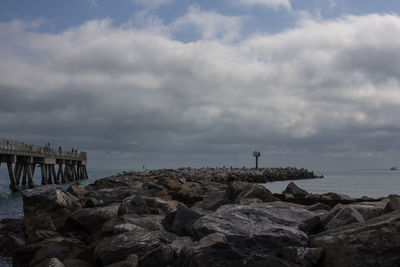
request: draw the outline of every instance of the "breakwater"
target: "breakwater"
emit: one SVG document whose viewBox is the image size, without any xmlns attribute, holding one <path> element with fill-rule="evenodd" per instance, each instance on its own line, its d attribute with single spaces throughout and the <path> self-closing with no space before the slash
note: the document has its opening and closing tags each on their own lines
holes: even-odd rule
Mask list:
<svg viewBox="0 0 400 267">
<path fill-rule="evenodd" d="M 185 168 L 176 170 L 161 170 L 145 172 L 128 172 L 98 180 L 89 186 L 72 185 L 66 190 L 56 185 L 48 185 L 24 191 L 24 219 L 4 220 L 5 225 L 0 231 L 0 239 L 3 255 L 7 254 L 13 257 L 14 266 L 138 266 L 335 266 L 381 266 L 388 262 L 393 266 L 399 265 L 400 261 L 398 241 L 400 217 L 400 197 L 394 196 L 378 199 L 365 198 L 355 199 L 336 193 L 311 194 L 292 183 L 279 195 L 275 195 L 262 185 L 227 178 L 226 172 Z"/>
</svg>

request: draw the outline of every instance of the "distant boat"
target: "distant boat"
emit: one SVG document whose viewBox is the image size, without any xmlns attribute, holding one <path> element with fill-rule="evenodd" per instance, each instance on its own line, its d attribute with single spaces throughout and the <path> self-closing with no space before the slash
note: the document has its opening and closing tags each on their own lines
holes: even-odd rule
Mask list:
<svg viewBox="0 0 400 267">
<path fill-rule="evenodd" d="M 393 171 L 397 170 L 397 167 L 392 167 L 389 169 Z"/>
</svg>

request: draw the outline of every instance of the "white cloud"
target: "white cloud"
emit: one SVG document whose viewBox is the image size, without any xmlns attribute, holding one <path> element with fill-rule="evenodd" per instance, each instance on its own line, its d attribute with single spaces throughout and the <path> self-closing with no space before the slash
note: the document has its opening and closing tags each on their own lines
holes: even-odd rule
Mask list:
<svg viewBox="0 0 400 267">
<path fill-rule="evenodd" d="M 274 35 L 261 34 L 234 44 L 224 41 L 238 35 L 230 30 L 238 22 L 217 14 L 192 9 L 188 14 L 165 28 L 179 28 L 188 23 L 196 25 L 201 31 L 202 39 L 196 42 L 183 43 L 165 35 L 126 27 L 114 27 L 109 20 L 94 20 L 59 34 L 49 34 L 30 29 L 21 22 L 0 23 L 0 36 L 8 36 L 0 40 L 0 97 L 0 130 L 4 133 L 21 133 L 25 131 L 27 135 L 60 135 L 82 140 L 93 147 L 147 152 L 151 150 L 186 153 L 196 150 L 206 153 L 228 149 L 249 149 L 254 143 L 281 149 L 300 149 L 317 153 L 329 150 L 338 153 L 351 149 L 361 154 L 367 150 L 378 151 L 399 145 L 400 79 L 400 18 L 395 15 L 350 16 L 331 21 L 304 20 L 296 28 Z M 220 28 L 214 28 L 216 21 L 221 22 Z M 352 140 L 352 148 L 345 145 Z M 385 143 L 380 137 L 385 134 Z"/>
<path fill-rule="evenodd" d="M 290 0 L 234 0 L 238 3 L 242 5 L 251 6 L 264 6 L 270 8 L 276 8 L 283 7 L 289 9 L 291 9 L 291 5 Z"/>
<path fill-rule="evenodd" d="M 188 11 L 189 12 L 175 21 L 167 28 L 172 32 L 178 32 L 186 29 L 189 27 L 194 27 L 201 35 L 202 39 L 208 40 L 213 39 L 217 39 L 229 41 L 233 40 L 239 37 L 240 32 L 242 24 L 243 17 L 235 16 L 227 16 L 211 11 L 204 11 L 199 8 L 191 6 Z"/>
</svg>

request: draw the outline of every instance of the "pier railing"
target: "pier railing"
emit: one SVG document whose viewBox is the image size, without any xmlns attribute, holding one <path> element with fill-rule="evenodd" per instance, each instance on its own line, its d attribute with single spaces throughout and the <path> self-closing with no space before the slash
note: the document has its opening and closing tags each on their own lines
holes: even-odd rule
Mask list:
<svg viewBox="0 0 400 267">
<path fill-rule="evenodd" d="M 56 149 L 52 148 L 48 145 L 44 146 L 40 146 L 19 141 L 9 140 L 4 138 L 0 138 L 0 153 L 6 154 L 10 154 L 22 156 L 44 157 L 53 158 L 62 158 L 87 160 L 87 153 L 83 151 L 78 152 L 77 150 L 73 150 L 67 151 L 60 148 Z"/>
</svg>

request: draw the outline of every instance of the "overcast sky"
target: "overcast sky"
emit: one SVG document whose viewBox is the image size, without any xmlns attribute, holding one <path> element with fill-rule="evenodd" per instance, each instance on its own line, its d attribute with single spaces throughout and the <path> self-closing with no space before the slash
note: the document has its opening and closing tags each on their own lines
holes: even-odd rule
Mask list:
<svg viewBox="0 0 400 267">
<path fill-rule="evenodd" d="M 400 165 L 400 2 L 396 0 L 381 1 L 369 0 L 160 0 L 25 0 L 0 0 L 0 137 L 40 144 L 50 142 L 53 147 L 85 149 L 89 154 L 89 166 L 136 168 L 144 164 L 150 168 L 188 166 L 253 166 L 252 150 L 261 151 L 260 166 L 293 166 L 315 168 L 340 167 L 368 168 Z"/>
</svg>

